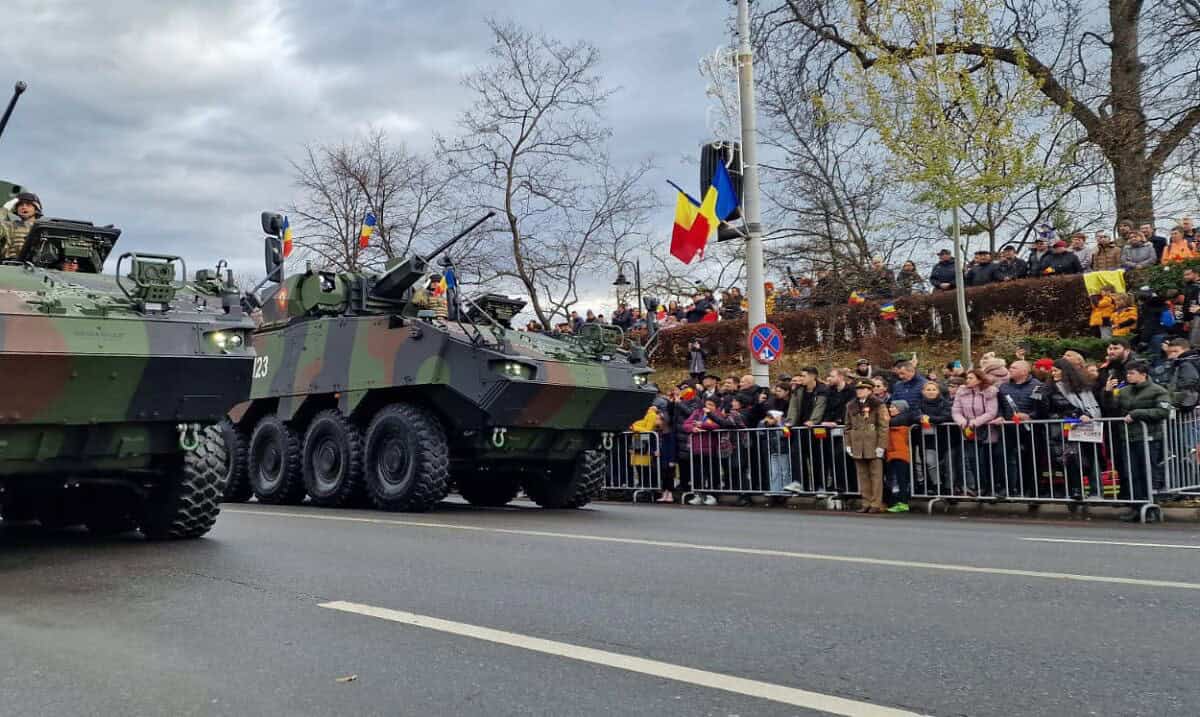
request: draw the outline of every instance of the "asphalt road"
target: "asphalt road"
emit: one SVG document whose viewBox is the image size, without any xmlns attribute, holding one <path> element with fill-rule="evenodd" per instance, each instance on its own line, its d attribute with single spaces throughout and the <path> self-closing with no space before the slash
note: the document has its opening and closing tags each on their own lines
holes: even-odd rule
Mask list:
<svg viewBox="0 0 1200 717">
<path fill-rule="evenodd" d="M 26 527 L 0 528 L 0 715 L 801 715 L 837 713 L 866 717 L 889 715 L 1181 715 L 1200 715 L 1200 532 L 1193 526 L 1054 525 L 970 520 L 820 514 L 779 509 L 711 509 L 603 504 L 581 511 L 549 512 L 530 507 L 484 510 L 449 504 L 427 515 L 229 505 L 208 539 L 152 545 L 131 537 L 97 541 L 81 533 L 48 537 Z"/>
</svg>

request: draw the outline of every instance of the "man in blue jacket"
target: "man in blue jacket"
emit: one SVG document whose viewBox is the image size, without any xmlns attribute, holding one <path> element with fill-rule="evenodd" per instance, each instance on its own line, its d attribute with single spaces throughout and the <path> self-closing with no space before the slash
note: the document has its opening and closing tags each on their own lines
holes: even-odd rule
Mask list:
<svg viewBox="0 0 1200 717">
<path fill-rule="evenodd" d="M 930 275 L 930 283 L 933 291 L 951 290 L 955 288 L 956 280 L 956 269 L 955 262 L 950 251 L 942 248 L 938 253 L 938 262 L 933 268 Z"/>
</svg>

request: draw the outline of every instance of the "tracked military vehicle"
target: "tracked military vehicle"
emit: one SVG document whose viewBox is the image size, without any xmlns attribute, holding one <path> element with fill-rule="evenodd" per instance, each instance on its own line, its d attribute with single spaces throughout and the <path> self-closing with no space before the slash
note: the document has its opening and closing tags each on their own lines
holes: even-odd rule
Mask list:
<svg viewBox="0 0 1200 717">
<path fill-rule="evenodd" d="M 453 487 L 472 504 L 493 506 L 507 504 L 523 489 L 529 498 L 546 508 L 581 507 L 601 489 L 606 465 L 603 450 L 632 422 L 643 415 L 656 394 L 642 352 L 622 350 L 620 329 L 595 326 L 579 337 L 557 338 L 512 330 L 509 320 L 524 304 L 495 294 L 467 301 L 450 285 L 445 302 L 425 302 L 432 259 L 451 247 L 466 231 L 427 256 L 412 256 L 379 274 L 309 270 L 285 278 L 262 298 L 263 322 L 252 341 L 256 354 L 250 398 L 230 412 L 243 463 L 230 484 L 228 499 L 292 505 L 306 498 L 323 507 L 368 503 L 382 510 L 423 511 L 437 504 Z M 264 214 L 263 227 L 267 234 L 267 276 L 280 276 L 279 215 Z"/>
<path fill-rule="evenodd" d="M 229 468 L 224 441 L 217 427 L 225 412 L 248 391 L 252 366 L 249 337 L 254 325 L 245 314 L 230 272 L 217 268 L 198 271 L 192 281 L 185 281 L 186 267 L 180 257 L 137 253 L 122 253 L 108 275 L 102 271 L 121 233 L 118 228 L 81 221 L 41 218 L 30 227 L 20 254 L 0 262 L 0 441 L 0 515 L 6 521 L 38 521 L 48 528 L 82 524 L 99 534 L 138 529 L 150 539 L 189 538 L 204 534 L 214 524 Z M 16 197 L 22 187 L 0 182 L 0 202 Z M 1 131 L 23 86 L 19 85 L 0 124 Z"/>
</svg>

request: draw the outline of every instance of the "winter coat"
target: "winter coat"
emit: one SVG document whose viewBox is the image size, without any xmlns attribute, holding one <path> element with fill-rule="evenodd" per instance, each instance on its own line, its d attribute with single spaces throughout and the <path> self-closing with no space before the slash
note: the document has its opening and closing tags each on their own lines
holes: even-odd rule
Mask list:
<svg viewBox="0 0 1200 717">
<path fill-rule="evenodd" d="M 1132 243 L 1126 245 L 1121 251 L 1121 267 L 1127 270 L 1147 267 L 1155 264 L 1159 261 L 1158 254 L 1150 243 L 1143 243 L 1136 245 Z"/>
<path fill-rule="evenodd" d="M 1043 410 L 1048 419 L 1075 419 L 1087 415 L 1092 418 L 1098 418 L 1102 417 L 1100 405 L 1092 391 L 1088 390 L 1081 394 L 1077 394 L 1072 399 L 1069 389 L 1062 383 L 1048 383 L 1044 391 Z"/>
<path fill-rule="evenodd" d="M 1114 244 L 1099 245 L 1093 254 L 1090 267 L 1092 271 L 1111 270 L 1120 268 L 1122 260 L 1122 250 Z"/>
<path fill-rule="evenodd" d="M 824 386 L 819 384 L 810 392 L 802 388 L 793 392 L 786 415 L 788 423 L 792 425 L 801 425 L 807 422 L 820 423 L 825 420 L 828 389 Z"/>
<path fill-rule="evenodd" d="M 1115 299 L 1110 295 L 1101 295 L 1097 301 L 1091 312 L 1089 320 L 1089 326 L 1094 327 L 1111 326 L 1115 307 Z"/>
<path fill-rule="evenodd" d="M 734 423 L 729 418 L 719 411 L 711 414 L 705 414 L 703 407 L 696 409 L 687 420 L 684 425 L 685 432 L 689 435 L 692 454 L 708 456 L 728 453 L 731 447 L 728 436 L 711 433 L 715 431 L 731 429 L 735 427 Z M 698 427 L 701 432 L 695 432 Z"/>
<path fill-rule="evenodd" d="M 916 373 L 913 378 L 906 382 L 897 380 L 891 385 L 890 390 L 892 401 L 903 400 L 911 407 L 917 404 L 922 398 L 921 391 L 928 380 Z"/>
<path fill-rule="evenodd" d="M 1037 275 L 1066 275 L 1084 273 L 1078 257 L 1073 253 L 1068 251 L 1061 254 L 1050 253 L 1045 255 L 1038 266 Z"/>
<path fill-rule="evenodd" d="M 993 444 L 999 436 L 987 425 L 999 415 L 998 390 L 993 385 L 982 389 L 963 386 L 957 392 L 952 407 L 952 415 L 954 420 L 960 427 L 973 429 L 976 439 Z"/>
<path fill-rule="evenodd" d="M 702 349 L 691 349 L 689 352 L 689 373 L 694 374 L 703 374 L 707 371 L 706 362 L 706 352 Z"/>
<path fill-rule="evenodd" d="M 838 390 L 830 386 L 826 401 L 826 409 L 824 418 L 824 422 L 842 422 L 845 417 L 847 406 L 856 399 L 854 390 L 849 384 L 842 389 Z"/>
<path fill-rule="evenodd" d="M 902 270 L 897 274 L 896 279 L 897 295 L 902 296 L 925 293 L 925 281 L 919 274 L 914 271 L 906 271 Z"/>
<path fill-rule="evenodd" d="M 1039 269 L 1044 259 L 1053 253 L 1048 250 L 1043 252 L 1039 252 L 1031 249 L 1026 263 L 1029 276 L 1037 276 L 1039 273 Z"/>
<path fill-rule="evenodd" d="M 1152 351 L 1158 348 L 1149 346 L 1155 336 L 1165 336 L 1169 330 L 1163 325 L 1162 320 L 1163 313 L 1169 309 L 1167 303 L 1161 299 L 1155 298 L 1143 301 L 1138 310 L 1137 335 L 1139 344 L 1148 348 Z"/>
<path fill-rule="evenodd" d="M 910 411 L 919 423 L 922 416 L 928 416 L 930 424 L 935 427 L 941 424 L 951 423 L 953 419 L 951 402 L 945 396 L 941 396 L 937 399 L 931 401 L 922 397 L 920 401 L 915 404 L 910 404 Z"/>
<path fill-rule="evenodd" d="M 1160 383 L 1167 391 L 1173 406 L 1179 409 L 1189 411 L 1196 407 L 1200 400 L 1200 351 L 1194 350 L 1189 350 L 1177 358 L 1168 360 L 1165 364 L 1164 373 L 1164 380 Z"/>
<path fill-rule="evenodd" d="M 1026 277 L 1028 273 L 1028 264 L 1019 258 L 1014 258 L 1011 261 L 1007 260 L 1002 260 L 996 263 L 997 268 L 996 273 L 999 281 L 1006 281 L 1018 279 Z"/>
<path fill-rule="evenodd" d="M 1128 436 L 1131 443 L 1141 442 L 1145 439 L 1152 440 L 1161 439 L 1162 430 L 1156 426 L 1170 416 L 1170 402 L 1167 390 L 1150 379 L 1140 384 L 1128 384 L 1122 388 L 1114 398 L 1120 414 L 1130 416 L 1135 421 L 1128 425 Z M 1146 431 L 1148 423 L 1151 430 Z"/>
<path fill-rule="evenodd" d="M 1197 254 L 1191 248 L 1185 239 L 1179 242 L 1172 242 L 1167 245 L 1161 257 L 1161 264 L 1166 265 L 1175 262 L 1195 258 Z"/>
<path fill-rule="evenodd" d="M 1038 380 L 1030 377 L 1025 383 L 1019 384 L 1010 381 L 999 388 L 999 405 L 1002 416 L 1007 420 L 1012 420 L 1016 412 L 1028 414 L 1034 420 L 1044 418 L 1044 403 L 1043 399 L 1044 385 Z"/>
<path fill-rule="evenodd" d="M 1068 252 L 1074 254 L 1077 258 L 1083 271 L 1087 271 L 1091 269 L 1094 252 L 1090 247 L 1085 246 L 1078 249 L 1068 249 Z"/>
<path fill-rule="evenodd" d="M 856 398 L 846 406 L 845 417 L 846 432 L 845 437 L 845 446 L 850 456 L 855 459 L 864 460 L 879 458 L 877 451 L 886 451 L 888 444 L 890 421 L 886 407 L 872 397 L 861 403 Z"/>
<path fill-rule="evenodd" d="M 930 275 L 930 283 L 933 291 L 942 290 L 940 284 L 949 284 L 952 289 L 955 285 L 957 272 L 955 262 L 952 258 L 947 260 L 939 261 L 933 268 Z"/>
<path fill-rule="evenodd" d="M 966 285 L 972 287 L 983 286 L 1000 281 L 999 268 L 997 264 L 993 262 L 989 262 L 985 264 L 974 264 L 967 270 L 965 280 Z"/>
<path fill-rule="evenodd" d="M 1128 307 L 1115 311 L 1112 319 L 1113 333 L 1113 337 L 1122 337 L 1131 335 L 1137 325 L 1139 317 L 1137 308 L 1133 306 Z"/>
</svg>

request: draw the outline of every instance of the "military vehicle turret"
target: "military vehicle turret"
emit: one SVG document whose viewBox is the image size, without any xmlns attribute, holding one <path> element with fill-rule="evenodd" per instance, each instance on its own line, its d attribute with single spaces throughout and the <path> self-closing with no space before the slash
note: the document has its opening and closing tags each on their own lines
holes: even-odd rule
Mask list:
<svg viewBox="0 0 1200 717">
<path fill-rule="evenodd" d="M 230 485 L 230 500 L 246 500 L 252 492 L 262 503 L 294 504 L 308 496 L 315 505 L 353 505 L 364 499 L 382 510 L 424 511 L 432 507 L 454 487 L 473 505 L 504 505 L 522 490 L 534 501 L 547 508 L 581 507 L 601 489 L 606 465 L 603 450 L 648 408 L 656 394 L 641 352 L 622 350 L 620 329 L 589 325 L 583 335 L 560 338 L 512 330 L 509 320 L 524 304 L 495 294 L 473 301 L 459 295 L 453 264 L 446 257 L 440 274 L 430 262 L 487 217 L 427 255 L 407 257 L 380 274 L 308 270 L 285 278 L 262 298 L 263 322 L 253 339 L 256 357 L 250 398 L 231 411 L 245 459 Z M 267 213 L 262 219 L 267 238 L 267 276 L 280 278 L 280 216 Z"/>
<path fill-rule="evenodd" d="M 198 271 L 190 282 L 182 258 L 133 252 L 120 255 L 109 275 L 101 273 L 121 233 L 116 227 L 63 219 L 39 218 L 28 229 L 21 252 L 0 262 L 0 411 L 0 514 L 6 522 L 35 520 L 47 527 L 82 524 L 101 534 L 137 529 L 153 540 L 202 536 L 214 523 L 230 466 L 218 424 L 227 410 L 248 391 L 253 359 L 248 343 L 254 324 L 245 314 L 230 272 L 220 267 Z M 0 203 L 23 192 L 18 184 L 0 182 Z M 1 131 L 23 86 L 19 85 L 0 124 Z M 9 239 L 10 219 L 0 234 Z"/>
</svg>

